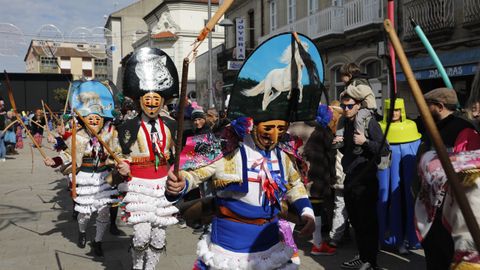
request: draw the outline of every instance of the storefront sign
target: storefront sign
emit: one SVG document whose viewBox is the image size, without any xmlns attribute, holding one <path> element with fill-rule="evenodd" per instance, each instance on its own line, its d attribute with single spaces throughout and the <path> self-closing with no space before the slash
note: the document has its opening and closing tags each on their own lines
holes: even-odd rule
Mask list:
<svg viewBox="0 0 480 270">
<path fill-rule="evenodd" d="M 243 62 L 244 61 L 227 61 L 227 69 L 230 70 L 240 70 L 241 66 L 242 68 Z"/>
<path fill-rule="evenodd" d="M 242 60 L 245 59 L 245 53 L 246 55 L 245 48 L 245 19 L 242 17 L 238 17 L 240 18 L 236 18 L 236 59 Z"/>
<path fill-rule="evenodd" d="M 469 64 L 467 65 L 463 65 L 448 67 L 445 68 L 446 72 L 449 77 L 455 77 L 473 75 L 477 70 L 477 64 Z M 441 77 L 437 69 L 429 69 L 427 70 L 414 71 L 414 75 L 417 80 L 435 79 Z M 404 73 L 397 73 L 397 81 L 406 81 Z"/>
</svg>

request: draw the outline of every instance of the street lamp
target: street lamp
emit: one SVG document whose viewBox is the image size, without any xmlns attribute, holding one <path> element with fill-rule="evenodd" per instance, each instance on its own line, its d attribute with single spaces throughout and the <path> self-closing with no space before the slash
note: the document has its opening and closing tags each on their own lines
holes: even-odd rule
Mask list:
<svg viewBox="0 0 480 270">
<path fill-rule="evenodd" d="M 226 18 L 222 19 L 218 24 L 219 26 L 226 27 L 233 27 L 234 25 L 234 24 L 230 19 Z"/>
</svg>

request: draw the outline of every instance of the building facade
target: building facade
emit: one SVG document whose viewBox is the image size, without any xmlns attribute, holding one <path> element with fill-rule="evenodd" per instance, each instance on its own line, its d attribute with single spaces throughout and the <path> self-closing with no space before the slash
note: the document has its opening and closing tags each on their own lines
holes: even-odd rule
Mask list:
<svg viewBox="0 0 480 270">
<path fill-rule="evenodd" d="M 98 45 L 70 42 L 55 42 L 54 45 L 52 41 L 38 40 L 32 40 L 25 56 L 24 61 L 26 65 L 26 73 L 56 73 L 71 74 L 74 79 L 79 79 L 83 77 L 89 79 L 96 78 L 102 80 L 107 79 L 107 57 L 103 46 Z M 95 49 L 95 58 L 90 52 Z"/>
<path fill-rule="evenodd" d="M 264 0 L 258 1 L 251 0 L 235 3 L 225 16 L 233 21 L 240 17 L 246 19 L 246 32 L 247 56 L 262 42 L 273 36 L 284 32 L 295 31 L 303 34 L 311 38 L 317 46 L 323 58 L 325 66 L 325 85 L 329 91 L 330 100 L 338 98 L 339 94 L 343 88 L 340 78 L 339 70 L 345 63 L 354 62 L 360 65 L 363 71 L 367 72 L 372 78 L 371 83 L 377 98 L 377 104 L 381 108 L 384 89 L 387 89 L 388 79 L 386 75 L 387 59 L 382 55 L 385 45 L 382 28 L 386 5 L 386 1 L 378 0 Z M 236 33 L 235 27 L 226 32 L 225 51 L 219 55 L 219 67 L 224 74 L 225 86 L 230 86 L 239 70 L 228 70 L 228 62 L 235 60 Z"/>
<path fill-rule="evenodd" d="M 404 48 L 415 76 L 423 92 L 427 92 L 435 88 L 446 86 L 434 64 L 414 31 L 409 18 L 412 17 L 422 28 L 435 50 L 444 66 L 459 99 L 459 103 L 463 107 L 468 99 L 474 76 L 477 71 L 480 58 L 480 39 L 478 35 L 480 31 L 480 1 L 476 0 L 427 0 L 421 1 L 405 0 L 401 6 L 401 16 L 398 20 L 398 31 Z M 401 68 L 397 66 L 397 76 L 399 83 L 399 96 L 405 96 L 411 99 L 407 82 Z M 410 102 L 411 111 L 416 110 L 414 103 Z"/>
<path fill-rule="evenodd" d="M 131 45 L 144 35 L 149 30 L 143 18 L 147 14 L 164 1 L 162 0 L 140 0 L 132 4 L 109 15 L 109 16 L 104 27 L 112 31 L 106 36 L 107 42 L 111 49 L 111 56 L 108 60 L 108 76 L 120 89 L 122 86 L 122 75 L 121 62 L 128 54 L 132 52 L 134 47 Z"/>
<path fill-rule="evenodd" d="M 134 48 L 139 48 L 147 46 L 159 48 L 166 52 L 172 59 L 176 66 L 180 79 L 182 71 L 183 60 L 192 50 L 192 46 L 203 27 L 208 20 L 208 8 L 207 1 L 203 0 L 165 0 L 143 18 L 148 27 L 148 33 L 132 44 Z M 187 92 L 196 91 L 196 61 L 194 61 L 189 64 Z M 224 42 L 224 31 L 223 27 L 216 26 L 212 34 L 212 49 L 220 45 Z M 198 48 L 196 54 L 200 55 L 208 51 L 208 37 Z M 218 10 L 218 0 L 211 0 L 211 17 Z M 197 72 L 208 73 L 208 68 Z"/>
<path fill-rule="evenodd" d="M 377 99 L 377 104 L 381 114 L 384 99 L 390 97 L 392 83 L 389 77 L 388 40 L 383 29 L 383 22 L 386 17 L 387 0 L 248 0 L 235 3 L 225 16 L 233 21 L 239 17 L 247 18 L 247 42 L 254 48 L 267 39 L 282 32 L 296 31 L 310 37 L 318 47 L 325 65 L 325 85 L 329 91 L 330 99 L 338 99 L 343 87 L 340 77 L 340 69 L 345 63 L 353 62 L 359 65 L 363 71 L 369 75 L 371 84 Z M 395 25 L 414 73 L 421 87 L 424 92 L 444 85 L 433 62 L 413 30 L 408 17 L 413 17 L 422 28 L 437 52 L 453 84 L 462 106 L 468 97 L 474 74 L 477 70 L 477 64 L 480 59 L 480 41 L 478 37 L 480 30 L 480 0 L 405 0 L 395 1 Z M 219 61 L 219 68 L 223 75 L 225 86 L 231 85 L 238 71 L 228 69 L 228 62 L 235 60 L 235 45 L 236 33 L 234 28 L 226 31 L 225 51 L 218 55 Z M 418 113 L 403 72 L 397 62 L 397 95 L 405 99 L 407 112 L 410 117 L 416 117 Z"/>
</svg>

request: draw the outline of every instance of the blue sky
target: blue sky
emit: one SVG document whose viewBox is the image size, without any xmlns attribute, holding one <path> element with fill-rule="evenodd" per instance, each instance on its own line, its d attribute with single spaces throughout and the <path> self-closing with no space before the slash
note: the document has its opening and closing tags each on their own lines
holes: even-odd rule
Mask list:
<svg viewBox="0 0 480 270">
<path fill-rule="evenodd" d="M 26 45 L 16 45 L 19 56 L 0 56 L 0 71 L 6 70 L 10 72 L 25 72 L 25 65 L 23 61 L 27 49 L 31 39 L 35 37 L 41 26 L 47 24 L 53 24 L 63 32 L 64 36 L 70 35 L 71 31 L 78 27 L 86 27 L 88 28 L 104 26 L 106 21 L 106 17 L 111 13 L 124 7 L 136 1 L 137 0 L 36 0 L 0 0 L 1 14 L 0 19 L 0 23 L 9 23 L 14 25 L 21 29 L 25 37 Z M 0 47 L 5 46 L 2 40 L 5 38 L 5 33 L 0 33 Z"/>
<path fill-rule="evenodd" d="M 287 66 L 280 61 L 280 57 L 291 41 L 291 35 L 285 34 L 269 40 L 267 46 L 264 42 L 247 61 L 244 65 L 248 69 L 242 68 L 239 76 L 252 79 L 259 81 L 263 80 L 268 73 L 273 69 L 283 68 Z M 300 39 L 308 44 L 308 51 L 317 65 L 321 81 L 323 81 L 323 66 L 318 63 L 323 63 L 320 58 L 320 56 L 314 45 L 311 41 L 300 35 Z M 305 67 L 302 72 L 302 83 L 308 83 L 308 75 Z"/>
</svg>

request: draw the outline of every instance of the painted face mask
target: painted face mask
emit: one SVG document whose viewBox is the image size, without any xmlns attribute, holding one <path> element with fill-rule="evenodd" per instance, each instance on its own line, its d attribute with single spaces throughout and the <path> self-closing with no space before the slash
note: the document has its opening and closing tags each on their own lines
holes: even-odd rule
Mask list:
<svg viewBox="0 0 480 270">
<path fill-rule="evenodd" d="M 90 114 L 85 117 L 86 122 L 95 130 L 95 132 L 99 133 L 101 129 L 102 129 L 104 124 L 104 118 L 96 114 Z"/>
<path fill-rule="evenodd" d="M 254 127 L 253 132 L 253 138 L 256 145 L 262 149 L 266 150 L 270 150 L 274 148 L 277 144 L 281 136 L 286 133 L 288 126 L 287 122 L 283 120 L 271 120 L 269 121 L 261 122 Z"/>
<path fill-rule="evenodd" d="M 158 117 L 158 115 L 163 105 L 164 101 L 164 99 L 157 93 L 151 92 L 147 93 L 141 97 L 140 102 L 141 108 L 145 115 L 150 118 L 154 118 Z"/>
</svg>

